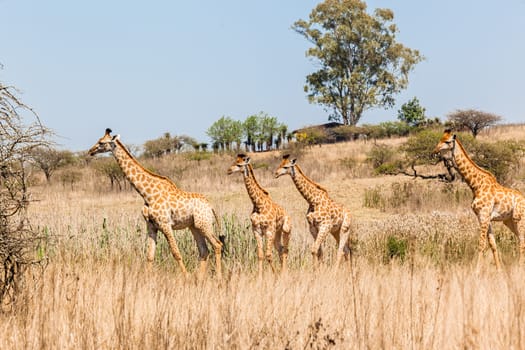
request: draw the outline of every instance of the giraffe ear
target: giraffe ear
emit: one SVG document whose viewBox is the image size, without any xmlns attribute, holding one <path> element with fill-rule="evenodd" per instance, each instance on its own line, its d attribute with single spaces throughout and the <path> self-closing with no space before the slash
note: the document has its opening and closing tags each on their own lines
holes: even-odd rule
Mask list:
<svg viewBox="0 0 525 350">
<path fill-rule="evenodd" d="M 453 140 L 456 140 L 456 134 L 453 134 L 452 137 Z"/>
<path fill-rule="evenodd" d="M 251 158 L 247 156 L 247 157 L 244 158 L 245 164 L 249 164 L 251 160 Z"/>
<path fill-rule="evenodd" d="M 296 158 L 293 159 L 289 162 L 293 165 L 295 165 L 297 160 Z"/>
</svg>

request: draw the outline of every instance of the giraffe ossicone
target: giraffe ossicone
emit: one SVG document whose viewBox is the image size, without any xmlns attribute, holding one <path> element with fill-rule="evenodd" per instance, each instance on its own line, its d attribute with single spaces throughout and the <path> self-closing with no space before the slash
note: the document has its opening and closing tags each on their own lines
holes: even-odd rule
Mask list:
<svg viewBox="0 0 525 350">
<path fill-rule="evenodd" d="M 172 230 L 177 230 L 189 228 L 197 244 L 199 255 L 199 276 L 202 277 L 206 271 L 208 254 L 207 241 L 212 245 L 215 255 L 217 278 L 221 278 L 222 274 L 221 263 L 221 257 L 223 246 L 221 236 L 217 237 L 214 232 L 214 222 L 220 228 L 220 223 L 210 203 L 202 194 L 186 192 L 178 188 L 169 178 L 153 173 L 142 166 L 132 155 L 120 140 L 119 135 L 111 136 L 112 129 L 107 128 L 104 135 L 87 153 L 92 156 L 99 153 L 111 152 L 117 161 L 126 177 L 144 200 L 144 205 L 142 209 L 142 214 L 147 224 L 148 238 L 147 256 L 148 266 L 151 267 L 154 259 L 158 230 L 162 231 L 168 242 L 171 252 L 185 276 L 187 271 L 173 234 Z"/>
</svg>

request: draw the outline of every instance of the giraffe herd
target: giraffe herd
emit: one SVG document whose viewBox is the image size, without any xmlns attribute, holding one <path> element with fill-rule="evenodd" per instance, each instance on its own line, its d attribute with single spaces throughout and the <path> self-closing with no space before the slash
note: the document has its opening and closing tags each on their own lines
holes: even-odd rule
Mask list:
<svg viewBox="0 0 525 350">
<path fill-rule="evenodd" d="M 112 130 L 106 129 L 104 136 L 88 151 L 89 155 L 109 152 L 113 154 L 126 177 L 144 200 L 142 214 L 147 224 L 147 265 L 150 269 L 154 259 L 158 230 L 166 237 L 171 253 L 185 276 L 187 271 L 172 231 L 189 228 L 197 244 L 199 255 L 199 278 L 203 277 L 206 272 L 208 253 L 207 240 L 214 250 L 217 278 L 222 279 L 221 258 L 224 245 L 224 236 L 214 234 L 214 226 L 220 228 L 216 213 L 204 195 L 181 190 L 168 178 L 149 171 L 134 158 L 120 140 L 119 135 L 111 135 Z M 519 239 L 519 264 L 525 263 L 525 198 L 519 191 L 507 188 L 498 183 L 493 175 L 477 166 L 468 155 L 460 142 L 450 130 L 446 130 L 434 151 L 449 160 L 471 189 L 474 196 L 472 207 L 480 225 L 478 267 L 488 241 L 498 271 L 501 266 L 494 236 L 491 226 L 491 221 L 502 221 Z M 297 189 L 309 205 L 306 217 L 313 240 L 311 251 L 314 262 L 318 264 L 322 257 L 321 245 L 330 233 L 337 243 L 336 267 L 344 259 L 348 259 L 351 253 L 350 238 L 352 234 L 353 220 L 349 210 L 329 197 L 327 190 L 305 175 L 295 159 L 286 154 L 275 172 L 276 178 L 286 175 L 290 176 Z M 273 272 L 277 272 L 273 262 L 273 247 L 278 251 L 281 272 L 286 272 L 290 238 L 292 230 L 290 217 L 283 207 L 274 202 L 267 191 L 258 182 L 248 156 L 240 153 L 228 170 L 228 174 L 241 173 L 249 196 L 254 206 L 250 217 L 253 233 L 257 241 L 258 273 L 262 275 L 264 259 L 268 262 Z"/>
</svg>

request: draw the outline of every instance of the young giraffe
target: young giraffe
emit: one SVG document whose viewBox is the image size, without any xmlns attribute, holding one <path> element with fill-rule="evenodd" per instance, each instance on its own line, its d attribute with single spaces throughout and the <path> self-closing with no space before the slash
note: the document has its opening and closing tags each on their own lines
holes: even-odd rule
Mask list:
<svg viewBox="0 0 525 350">
<path fill-rule="evenodd" d="M 297 189 L 309 204 L 309 206 L 306 216 L 309 224 L 310 232 L 314 238 L 314 242 L 311 247 L 311 252 L 316 262 L 320 260 L 322 256 L 322 252 L 321 245 L 330 232 L 336 240 L 338 246 L 336 266 L 340 264 L 342 258 L 347 259 L 351 251 L 349 245 L 352 218 L 349 210 L 332 200 L 325 189 L 307 177 L 296 163 L 296 159 L 290 159 L 289 155 L 285 155 L 275 173 L 275 177 L 279 177 L 286 174 L 290 175 Z"/>
<path fill-rule="evenodd" d="M 273 244 L 278 251 L 281 263 L 281 271 L 286 271 L 288 250 L 291 230 L 291 221 L 290 217 L 283 208 L 274 202 L 267 191 L 261 187 L 255 177 L 252 165 L 250 163 L 250 157 L 240 153 L 231 167 L 227 171 L 228 175 L 238 172 L 242 172 L 248 194 L 253 204 L 253 209 L 250 216 L 253 232 L 257 241 L 258 267 L 259 276 L 262 275 L 263 260 L 265 256 L 275 274 L 275 269 L 273 263 Z M 266 238 L 266 252 L 263 254 L 263 238 Z"/>
<path fill-rule="evenodd" d="M 150 268 L 154 258 L 158 230 L 162 231 L 166 238 L 172 254 L 180 267 L 184 275 L 188 275 L 186 269 L 173 234 L 172 229 L 180 230 L 189 227 L 197 244 L 200 263 L 198 275 L 202 278 L 206 270 L 208 251 L 206 239 L 210 242 L 214 249 L 216 262 L 217 278 L 221 279 L 221 256 L 223 244 L 215 235 L 213 231 L 213 224 L 217 217 L 208 200 L 201 194 L 182 191 L 168 178 L 153 173 L 145 168 L 133 157 L 120 140 L 119 135 L 111 136 L 111 129 L 106 129 L 105 135 L 87 152 L 92 156 L 99 153 L 111 152 L 113 154 L 128 180 L 143 198 L 145 203 L 142 209 L 142 214 L 147 223 L 148 236 L 147 259 Z"/>
<path fill-rule="evenodd" d="M 519 238 L 519 263 L 523 265 L 525 248 L 525 199 L 519 191 L 500 185 L 492 174 L 476 165 L 467 154 L 462 144 L 450 130 L 446 130 L 435 148 L 434 153 L 440 153 L 446 160 L 451 160 L 454 167 L 461 175 L 473 192 L 472 208 L 478 219 L 480 226 L 479 247 L 477 264 L 478 268 L 485 249 L 487 240 L 491 248 L 497 269 L 500 269 L 500 262 L 495 239 L 491 226 L 491 221 L 501 221 Z"/>
</svg>

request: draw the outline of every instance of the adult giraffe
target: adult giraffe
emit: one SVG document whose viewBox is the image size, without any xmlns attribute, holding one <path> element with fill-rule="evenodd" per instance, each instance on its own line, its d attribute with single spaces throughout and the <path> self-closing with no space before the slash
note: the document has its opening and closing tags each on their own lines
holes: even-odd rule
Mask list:
<svg viewBox="0 0 525 350">
<path fill-rule="evenodd" d="M 223 244 L 215 235 L 213 229 L 213 224 L 217 219 L 216 215 L 209 202 L 202 194 L 186 192 L 178 188 L 171 180 L 166 177 L 158 175 L 144 168 L 131 154 L 122 143 L 118 135 L 112 136 L 111 129 L 106 129 L 105 134 L 88 152 L 91 156 L 100 153 L 111 152 L 116 159 L 126 177 L 144 200 L 144 205 L 142 209 L 142 214 L 147 223 L 148 237 L 147 259 L 149 268 L 153 264 L 158 230 L 162 231 L 167 240 L 172 254 L 180 267 L 184 275 L 188 275 L 172 231 L 186 228 L 190 229 L 197 244 L 200 262 L 199 271 L 199 277 L 203 276 L 206 270 L 208 251 L 206 240 L 210 242 L 213 247 L 215 254 L 217 278 L 221 279 L 221 256 Z"/>
<path fill-rule="evenodd" d="M 486 248 L 486 241 L 490 245 L 497 269 L 500 270 L 500 259 L 491 225 L 491 221 L 502 221 L 519 239 L 519 263 L 523 266 L 525 247 L 525 199 L 519 191 L 505 187 L 498 183 L 494 175 L 476 165 L 468 155 L 458 138 L 447 129 L 434 149 L 434 153 L 439 153 L 446 159 L 452 161 L 453 166 L 459 173 L 473 192 L 472 208 L 478 219 L 480 225 L 477 266 L 479 270 L 480 261 Z"/>
</svg>

